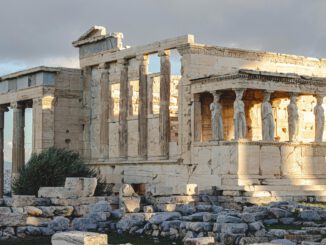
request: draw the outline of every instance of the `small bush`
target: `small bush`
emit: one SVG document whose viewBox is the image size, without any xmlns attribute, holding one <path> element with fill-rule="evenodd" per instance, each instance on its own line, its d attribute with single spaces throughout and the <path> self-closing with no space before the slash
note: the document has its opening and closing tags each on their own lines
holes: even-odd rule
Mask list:
<svg viewBox="0 0 326 245">
<path fill-rule="evenodd" d="M 66 177 L 97 177 L 98 181 L 98 185 L 95 194 L 102 194 L 109 191 L 108 186 L 98 175 L 97 171 L 84 164 L 79 155 L 80 154 L 64 149 L 50 148 L 38 154 L 33 154 L 27 163 L 19 172 L 19 177 L 13 181 L 12 189 L 15 194 L 26 195 L 37 195 L 38 191 L 40 187 L 49 187 L 64 186 Z"/>
</svg>

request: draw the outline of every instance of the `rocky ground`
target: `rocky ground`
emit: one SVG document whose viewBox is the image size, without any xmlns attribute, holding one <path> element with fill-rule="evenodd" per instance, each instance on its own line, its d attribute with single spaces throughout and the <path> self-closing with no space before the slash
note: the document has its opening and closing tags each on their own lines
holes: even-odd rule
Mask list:
<svg viewBox="0 0 326 245">
<path fill-rule="evenodd" d="M 247 204 L 231 203 L 222 203 L 218 205 L 218 201 L 207 200 L 207 195 L 186 195 L 154 196 L 150 194 L 143 196 L 137 196 L 131 185 L 123 184 L 118 195 L 98 197 L 75 197 L 63 198 L 51 197 L 19 196 L 7 197 L 0 201 L 0 240 L 19 238 L 23 238 L 27 236 L 50 236 L 57 232 L 76 230 L 80 231 L 115 232 L 119 234 L 130 234 L 136 236 L 149 236 L 156 239 L 161 237 L 177 241 L 195 238 L 209 237 L 214 239 L 215 244 L 253 244 L 270 242 L 280 244 L 326 245 L 326 204 L 287 202 L 278 202 L 260 206 Z"/>
<path fill-rule="evenodd" d="M 126 214 L 117 222 L 110 222 L 110 229 L 114 229 L 121 233 L 125 232 L 138 235 L 144 234 L 156 237 L 168 237 L 171 239 L 182 239 L 194 237 L 215 237 L 216 244 L 248 244 L 269 242 L 281 244 L 326 244 L 326 209 L 290 202 L 281 202 L 277 203 L 273 203 L 267 206 L 245 206 L 242 211 L 233 210 L 213 205 L 178 205 L 175 212 L 162 212 Z M 119 210 L 112 213 L 112 218 L 119 219 Z M 145 211 L 152 210 L 152 207 L 144 207 Z"/>
</svg>

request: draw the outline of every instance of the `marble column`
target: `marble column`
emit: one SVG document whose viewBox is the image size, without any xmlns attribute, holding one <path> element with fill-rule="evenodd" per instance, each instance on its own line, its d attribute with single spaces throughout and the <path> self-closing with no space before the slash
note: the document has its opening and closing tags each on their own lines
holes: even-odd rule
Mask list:
<svg viewBox="0 0 326 245">
<path fill-rule="evenodd" d="M 0 198 L 2 198 L 4 193 L 4 117 L 6 110 L 7 112 L 7 107 L 1 106 L 0 107 Z"/>
<path fill-rule="evenodd" d="M 147 85 L 148 63 L 148 56 L 146 55 L 140 55 L 136 58 L 140 61 L 139 68 L 139 103 L 138 124 L 139 138 L 138 153 L 140 158 L 145 159 L 147 158 L 147 154 L 148 130 L 148 121 L 147 117 L 148 111 L 148 96 Z"/>
<path fill-rule="evenodd" d="M 119 112 L 119 152 L 120 158 L 125 159 L 127 158 L 128 154 L 128 124 L 127 120 L 128 112 L 128 61 L 124 59 L 120 60 L 117 60 L 120 68 L 120 91 Z"/>
<path fill-rule="evenodd" d="M 193 127 L 194 142 L 201 142 L 202 136 L 202 118 L 201 109 L 200 94 L 195 94 L 193 97 L 193 103 L 192 101 L 193 108 L 192 117 L 194 126 Z"/>
<path fill-rule="evenodd" d="M 320 94 L 319 94 L 315 96 L 317 101 L 315 108 L 314 106 L 315 124 L 315 142 L 320 143 L 322 143 L 323 139 L 324 127 L 324 123 L 325 119 L 324 110 L 323 105 L 322 107 L 324 95 Z"/>
<path fill-rule="evenodd" d="M 298 94 L 296 93 L 291 93 L 290 102 L 291 103 L 287 106 L 288 116 L 288 122 L 289 140 L 290 142 L 295 141 L 297 141 L 297 138 L 299 130 L 299 115 L 298 111 L 297 100 Z"/>
<path fill-rule="evenodd" d="M 170 98 L 170 89 L 171 75 L 170 52 L 168 51 L 164 50 L 159 52 L 160 60 L 160 101 L 159 120 L 159 124 L 160 146 L 160 150 L 161 156 L 166 160 L 169 156 L 169 152 L 170 130 L 170 114 L 169 110 Z"/>
<path fill-rule="evenodd" d="M 235 91 L 236 95 L 236 99 L 234 102 L 234 114 L 233 118 L 234 122 L 234 136 L 235 140 L 242 139 L 246 137 L 247 132 L 246 119 L 245 110 L 245 106 L 243 100 L 242 100 L 245 89 L 236 89 Z"/>
<path fill-rule="evenodd" d="M 100 154 L 102 158 L 108 158 L 109 148 L 108 149 L 109 139 L 109 125 L 108 121 L 109 115 L 109 76 L 108 65 L 106 64 L 100 64 L 98 68 L 101 75 L 100 76 L 100 104 L 101 108 L 100 119 Z"/>
<path fill-rule="evenodd" d="M 19 174 L 19 170 L 24 166 L 25 162 L 25 155 L 24 138 L 25 116 L 25 109 L 23 105 L 17 102 L 15 102 L 11 104 L 11 108 L 13 109 L 13 123 L 12 154 L 12 180 L 16 178 Z"/>
</svg>

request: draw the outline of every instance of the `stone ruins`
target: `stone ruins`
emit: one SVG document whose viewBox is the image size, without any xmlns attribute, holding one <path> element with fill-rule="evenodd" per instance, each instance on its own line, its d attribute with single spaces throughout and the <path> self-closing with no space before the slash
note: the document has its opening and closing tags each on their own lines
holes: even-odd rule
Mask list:
<svg viewBox="0 0 326 245">
<path fill-rule="evenodd" d="M 94 26 L 72 44 L 79 52 L 81 70 L 75 69 L 41 67 L 0 77 L 0 100 L 2 105 L 0 113 L 0 146 L 3 150 L 3 115 L 9 106 L 14 109 L 13 175 L 24 162 L 24 125 L 22 121 L 25 107 L 33 107 L 33 151 L 37 152 L 50 146 L 65 147 L 80 152 L 87 163 L 100 169 L 102 175 L 118 190 L 123 183 L 131 184 L 137 192 L 155 188 L 156 193 L 180 194 L 180 190 L 188 184 L 197 184 L 199 193 L 217 191 L 226 198 L 253 202 L 285 200 L 305 200 L 309 198 L 326 202 L 326 154 L 323 99 L 326 92 L 326 60 L 299 56 L 205 45 L 195 43 L 194 36 L 189 35 L 163 40 L 137 47 L 123 46 L 123 33 L 108 33 L 104 27 Z M 172 74 L 175 53 L 181 59 L 181 74 Z M 159 73 L 151 73 L 149 69 L 153 55 L 159 59 Z M 3 164 L 3 154 L 0 159 Z"/>
</svg>

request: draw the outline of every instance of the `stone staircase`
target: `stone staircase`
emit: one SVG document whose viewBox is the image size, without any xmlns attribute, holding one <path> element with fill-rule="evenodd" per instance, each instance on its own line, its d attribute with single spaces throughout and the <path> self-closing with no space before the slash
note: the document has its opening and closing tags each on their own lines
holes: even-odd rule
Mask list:
<svg viewBox="0 0 326 245">
<path fill-rule="evenodd" d="M 223 186 L 223 190 L 221 200 L 226 199 L 233 197 L 233 200 L 237 202 L 247 202 L 256 204 L 267 203 L 274 201 L 293 201 L 316 202 L 326 202 L 326 179 L 306 178 L 282 179 L 269 179 L 265 178 L 267 179 L 260 180 L 261 184 L 255 184 L 256 181 L 248 180 L 238 180 L 239 186 L 231 185 L 227 185 Z"/>
</svg>

